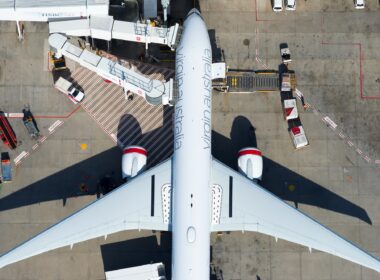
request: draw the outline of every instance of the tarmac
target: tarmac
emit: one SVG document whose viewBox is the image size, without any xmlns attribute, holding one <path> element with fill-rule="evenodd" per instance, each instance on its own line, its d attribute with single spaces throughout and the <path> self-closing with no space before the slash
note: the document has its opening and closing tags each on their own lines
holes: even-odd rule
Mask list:
<svg viewBox="0 0 380 280">
<path fill-rule="evenodd" d="M 380 257 L 380 129 L 380 50 L 380 33 L 379 1 L 367 1 L 365 10 L 354 10 L 352 1 L 297 1 L 297 12 L 284 11 L 276 15 L 272 10 L 270 1 L 250 0 L 227 1 L 223 0 L 207 0 L 197 3 L 208 26 L 215 50 L 222 49 L 228 67 L 236 69 L 278 69 L 281 61 L 279 45 L 285 42 L 289 45 L 293 60 L 289 67 L 296 72 L 297 86 L 311 107 L 305 111 L 298 107 L 310 145 L 300 150 L 294 149 L 283 117 L 279 92 L 243 94 L 213 93 L 213 156 L 236 169 L 236 153 L 240 148 L 253 145 L 261 149 L 264 155 L 264 173 L 261 185 L 375 256 Z M 8 250 L 96 199 L 98 180 L 105 175 L 110 175 L 120 184 L 121 143 L 102 128 L 103 123 L 93 117 L 90 104 L 80 108 L 54 89 L 52 76 L 47 67 L 47 25 L 42 23 L 26 23 L 26 36 L 23 42 L 18 42 L 15 23 L 0 22 L 0 109 L 8 113 L 18 113 L 29 103 L 44 141 L 31 140 L 20 118 L 9 119 L 21 145 L 11 152 L 14 182 L 2 185 L 0 192 L 0 254 Z M 255 233 L 230 232 L 220 235 L 212 234 L 212 271 L 227 280 L 301 280 L 380 279 L 379 274 L 340 258 L 317 251 L 309 252 L 308 248 Z M 72 248 L 57 249 L 8 266 L 0 270 L 0 280 L 68 279 L 105 279 L 104 271 L 155 262 L 164 261 L 170 274 L 170 234 L 146 231 L 128 231 L 77 244 Z M 145 110 L 146 116 L 141 113 L 134 117 L 142 127 L 140 133 L 151 132 L 166 124 L 164 110 Z M 137 111 L 130 103 L 127 108 L 132 116 Z M 168 135 L 167 142 L 156 143 L 164 147 L 172 141 Z M 81 183 L 88 187 L 87 193 L 80 190 Z M 151 121 L 142 125 L 144 117 Z M 14 161 L 21 154 L 25 156 L 18 161 Z M 1 151 L 8 151 L 2 144 Z M 133 103 L 140 104 L 137 98 Z"/>
</svg>

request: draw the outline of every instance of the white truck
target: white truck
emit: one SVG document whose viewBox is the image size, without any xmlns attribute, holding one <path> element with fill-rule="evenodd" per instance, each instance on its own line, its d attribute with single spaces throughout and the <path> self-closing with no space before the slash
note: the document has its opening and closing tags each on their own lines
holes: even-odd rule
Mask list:
<svg viewBox="0 0 380 280">
<path fill-rule="evenodd" d="M 55 89 L 56 88 L 60 91 L 68 96 L 71 101 L 75 104 L 79 103 L 83 100 L 85 95 L 84 94 L 83 92 L 73 86 L 73 84 L 62 77 L 61 77 L 56 81 L 55 85 Z"/>
</svg>

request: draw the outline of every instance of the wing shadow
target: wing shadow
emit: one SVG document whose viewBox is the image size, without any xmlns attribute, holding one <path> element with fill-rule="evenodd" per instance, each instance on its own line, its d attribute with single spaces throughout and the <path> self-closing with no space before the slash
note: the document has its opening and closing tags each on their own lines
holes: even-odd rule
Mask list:
<svg viewBox="0 0 380 280">
<path fill-rule="evenodd" d="M 264 156 L 263 161 L 264 169 L 261 185 L 274 194 L 284 200 L 295 202 L 296 207 L 300 204 L 306 204 L 322 208 L 357 218 L 369 224 L 372 224 L 371 220 L 366 211 L 362 208 L 316 183 L 277 163 Z M 237 154 L 240 149 L 249 146 L 257 147 L 255 129 L 248 119 L 242 116 L 237 116 L 233 123 L 230 135 L 230 139 L 214 131 L 212 136 L 213 142 L 212 149 L 214 157 L 235 170 L 237 170 Z M 303 186 L 290 192 L 288 185 Z"/>
<path fill-rule="evenodd" d="M 101 245 L 101 251 L 104 267 L 104 271 L 109 271 L 154 263 L 162 262 L 165 266 L 166 277 L 171 275 L 171 233 L 162 232 L 159 237 L 160 243 L 155 236 L 139 238 L 109 244 Z"/>
<path fill-rule="evenodd" d="M 122 185 L 121 172 L 121 157 L 122 153 L 120 147 L 115 147 L 76 164 L 40 180 L 25 187 L 0 199 L 0 211 L 2 211 L 53 200 L 62 200 L 64 207 L 68 198 L 86 195 L 100 195 L 99 181 L 106 176 L 111 177 L 116 186 Z M 173 148 L 172 129 L 172 108 L 163 109 L 163 122 L 162 126 L 144 134 L 141 131 L 140 125 L 134 117 L 130 115 L 125 115 L 120 119 L 118 133 L 118 144 L 123 147 L 127 145 L 140 145 L 147 149 L 148 153 L 148 160 L 147 164 L 149 168 L 161 162 L 171 156 Z M 126 133 L 125 126 L 129 128 Z"/>
</svg>

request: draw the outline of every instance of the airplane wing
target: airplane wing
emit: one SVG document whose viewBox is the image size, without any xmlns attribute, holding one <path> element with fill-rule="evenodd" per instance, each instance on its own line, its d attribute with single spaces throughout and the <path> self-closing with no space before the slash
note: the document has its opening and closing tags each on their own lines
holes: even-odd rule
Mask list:
<svg viewBox="0 0 380 280">
<path fill-rule="evenodd" d="M 25 259 L 44 252 L 94 238 L 126 230 L 144 229 L 165 231 L 170 230 L 169 216 L 170 196 L 171 172 L 171 158 L 165 162 L 145 172 L 96 201 L 54 225 L 0 257 L 0 268 L 12 263 Z"/>
<path fill-rule="evenodd" d="M 244 176 L 235 171 L 214 159 L 212 164 L 213 192 L 213 208 L 220 209 L 213 212 L 211 231 L 255 231 L 309 247 L 311 249 L 315 249 L 332 254 L 351 261 L 380 272 L 380 261 L 327 228 L 275 196 Z"/>
</svg>

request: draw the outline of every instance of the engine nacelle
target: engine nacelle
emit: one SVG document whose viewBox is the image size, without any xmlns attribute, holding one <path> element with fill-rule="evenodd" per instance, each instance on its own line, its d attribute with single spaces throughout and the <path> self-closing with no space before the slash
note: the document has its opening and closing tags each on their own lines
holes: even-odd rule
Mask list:
<svg viewBox="0 0 380 280">
<path fill-rule="evenodd" d="M 238 166 L 239 172 L 243 174 L 247 177 L 252 180 L 261 180 L 262 176 L 263 168 L 263 160 L 261 151 L 259 149 L 251 147 L 247 147 L 242 149 L 238 152 Z"/>
<path fill-rule="evenodd" d="M 139 146 L 128 146 L 123 150 L 122 163 L 122 177 L 125 181 L 126 180 L 130 179 L 141 173 L 145 170 L 147 161 L 147 151 L 143 148 Z"/>
</svg>

